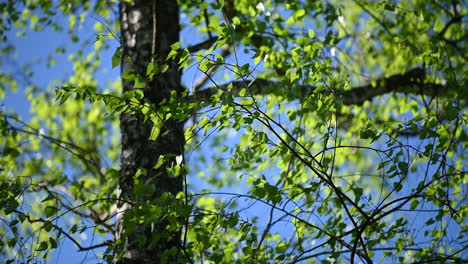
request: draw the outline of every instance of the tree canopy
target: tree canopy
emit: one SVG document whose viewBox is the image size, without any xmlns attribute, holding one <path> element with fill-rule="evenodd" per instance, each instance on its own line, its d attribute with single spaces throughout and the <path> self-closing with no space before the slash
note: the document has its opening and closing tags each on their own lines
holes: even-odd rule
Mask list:
<svg viewBox="0 0 468 264">
<path fill-rule="evenodd" d="M 81 253 L 77 263 L 91 256 L 94 263 L 468 263 L 467 147 L 468 51 L 468 8 L 463 1 L 449 0 L 368 1 L 224 0 L 202 1 L 178 0 L 92 1 L 0 0 L 0 96 L 3 102 L 0 117 L 0 261 L 7 263 L 43 263 L 58 255 L 65 244 Z M 43 52 L 31 36 L 45 40 L 47 48 Z"/>
</svg>

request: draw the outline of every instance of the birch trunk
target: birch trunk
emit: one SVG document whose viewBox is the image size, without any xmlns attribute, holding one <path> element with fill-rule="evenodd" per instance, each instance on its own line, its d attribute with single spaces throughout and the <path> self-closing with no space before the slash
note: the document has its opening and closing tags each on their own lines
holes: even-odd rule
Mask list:
<svg viewBox="0 0 468 264">
<path fill-rule="evenodd" d="M 119 202 L 119 211 L 125 212 L 117 217 L 116 236 L 120 241 L 116 246 L 114 257 L 114 262 L 119 264 L 134 263 L 177 263 L 182 262 L 180 251 L 181 246 L 180 229 L 166 230 L 169 223 L 165 217 L 163 207 L 159 207 L 152 202 L 160 198 L 163 193 L 169 193 L 171 197 L 183 190 L 182 177 L 170 177 L 165 169 L 175 163 L 175 157 L 183 154 L 184 146 L 183 123 L 171 118 L 165 121 L 159 137 L 154 141 L 148 139 L 154 124 L 150 121 L 144 121 L 141 114 L 123 113 L 120 119 L 122 141 L 120 187 L 120 198 L 128 202 Z M 144 77 L 146 73 L 146 67 L 153 57 L 157 60 L 166 58 L 170 50 L 170 45 L 179 41 L 179 13 L 177 1 L 173 0 L 138 0 L 131 3 L 121 2 L 120 7 L 120 17 L 123 55 L 121 67 L 122 73 L 130 69 Z M 158 103 L 169 96 L 172 91 L 180 92 L 182 88 L 180 81 L 181 75 L 175 62 L 171 62 L 169 69 L 164 73 L 147 82 L 144 92 L 145 99 L 150 101 L 157 109 Z M 134 177 L 139 168 L 147 173 L 139 176 L 138 181 L 149 188 L 141 192 L 135 191 L 136 182 Z M 160 155 L 169 156 L 169 160 L 156 170 L 154 167 Z M 127 82 L 123 79 L 123 92 L 134 89 L 134 82 Z M 142 208 L 147 209 L 151 206 L 155 206 L 156 213 L 149 215 L 142 215 Z M 151 187 L 156 190 L 151 193 Z"/>
</svg>

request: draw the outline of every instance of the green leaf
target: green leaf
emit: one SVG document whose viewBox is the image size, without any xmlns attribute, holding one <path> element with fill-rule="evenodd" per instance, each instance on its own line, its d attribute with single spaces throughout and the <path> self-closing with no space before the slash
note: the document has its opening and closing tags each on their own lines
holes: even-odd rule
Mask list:
<svg viewBox="0 0 468 264">
<path fill-rule="evenodd" d="M 112 57 L 112 68 L 114 68 L 120 65 L 122 54 L 121 47 L 118 47 L 114 53 Z"/>
<path fill-rule="evenodd" d="M 63 92 L 65 93 L 61 93 L 60 100 L 59 104 L 61 105 L 65 103 L 71 95 L 71 93 L 67 92 Z"/>
<path fill-rule="evenodd" d="M 403 252 L 401 251 L 403 250 L 405 246 L 403 242 L 404 241 L 399 240 L 396 242 L 396 245 L 397 253 Z"/>
<path fill-rule="evenodd" d="M 147 174 L 147 170 L 143 168 L 139 168 L 135 174 L 134 177 L 134 179 L 136 179 L 140 178 L 141 174 L 142 175 L 146 176 Z"/>
<path fill-rule="evenodd" d="M 250 71 L 250 65 L 251 64 L 247 63 L 243 65 L 242 65 L 239 70 L 239 75 L 249 75 Z"/>
<path fill-rule="evenodd" d="M 402 189 L 403 185 L 399 182 L 394 182 L 393 185 L 395 190 L 398 192 Z"/>
<path fill-rule="evenodd" d="M 245 96 L 247 92 L 248 91 L 244 88 L 242 88 L 239 92 L 239 96 L 241 97 L 245 97 Z"/>
<path fill-rule="evenodd" d="M 413 201 L 410 206 L 411 211 L 412 210 L 415 210 L 419 204 L 420 202 L 417 200 L 413 200 Z"/>
<path fill-rule="evenodd" d="M 26 216 L 24 213 L 18 213 L 18 218 L 22 224 L 24 221 L 25 221 L 27 217 Z"/>
<path fill-rule="evenodd" d="M 212 3 L 212 7 L 216 10 L 221 10 L 223 8 L 224 4 L 224 0 L 215 0 L 213 4 Z"/>
<path fill-rule="evenodd" d="M 54 227 L 50 221 L 46 222 L 43 224 L 43 225 L 42 229 L 47 232 L 50 232 Z"/>
<path fill-rule="evenodd" d="M 11 248 L 14 248 L 16 246 L 17 242 L 17 238 L 15 237 L 13 238 L 12 238 L 7 241 L 7 245 Z"/>
<path fill-rule="evenodd" d="M 157 114 L 152 117 L 151 118 L 152 122 L 153 120 L 153 125 L 149 139 L 154 141 L 158 138 L 161 131 L 161 129 L 163 126 L 163 124 L 161 119 Z"/>
<path fill-rule="evenodd" d="M 147 67 L 146 76 L 149 76 L 147 77 L 152 78 L 157 72 L 157 66 L 159 66 L 155 63 L 151 62 L 152 63 L 149 63 Z"/>
<path fill-rule="evenodd" d="M 122 74 L 122 78 L 129 82 L 134 80 L 136 76 L 133 69 L 128 69 Z"/>
<path fill-rule="evenodd" d="M 202 72 L 206 73 L 213 65 L 213 62 L 212 62 L 208 60 L 205 60 L 199 63 L 201 64 L 198 65 L 198 69 Z"/>
<path fill-rule="evenodd" d="M 175 42 L 174 44 L 170 45 L 171 49 L 172 50 L 176 51 L 180 49 L 180 42 Z"/>
<path fill-rule="evenodd" d="M 406 162 L 399 162 L 398 164 L 398 168 L 399 168 L 401 172 L 406 173 L 408 169 L 408 163 Z"/>
<path fill-rule="evenodd" d="M 140 75 L 136 75 L 135 81 L 134 88 L 138 89 L 146 87 L 146 80 Z"/>
<path fill-rule="evenodd" d="M 298 9 L 295 13 L 296 19 L 298 19 L 298 20 L 303 18 L 305 16 L 306 12 L 306 10 L 304 9 Z"/>
<path fill-rule="evenodd" d="M 435 220 L 432 218 L 431 218 L 425 222 L 425 225 L 431 225 L 435 223 Z"/>
<path fill-rule="evenodd" d="M 53 193 L 49 193 L 41 202 L 44 202 L 50 200 L 54 200 L 56 198 L 54 194 Z"/>
<path fill-rule="evenodd" d="M 36 248 L 37 251 L 44 251 L 48 249 L 49 247 L 48 243 L 45 241 L 41 241 L 39 245 Z"/>
<path fill-rule="evenodd" d="M 58 246 L 58 245 L 55 239 L 51 237 L 49 239 L 49 243 L 51 246 L 51 248 L 57 248 Z"/>
<path fill-rule="evenodd" d="M 74 224 L 70 229 L 69 231 L 71 234 L 76 233 L 76 232 L 78 229 L 78 225 Z"/>
<path fill-rule="evenodd" d="M 177 50 L 171 50 L 168 55 L 167 58 L 167 60 L 169 60 L 177 56 L 178 52 Z"/>
<path fill-rule="evenodd" d="M 46 216 L 46 217 L 50 217 L 56 215 L 59 211 L 59 209 L 57 207 L 53 206 L 47 206 L 44 208 L 44 212 Z"/>
<path fill-rule="evenodd" d="M 161 130 L 155 123 L 152 128 L 151 133 L 149 139 L 155 141 L 159 136 Z"/>
<path fill-rule="evenodd" d="M 360 201 L 362 196 L 364 192 L 362 188 L 358 187 L 352 187 L 352 190 L 355 196 L 355 202 L 356 202 Z"/>
<path fill-rule="evenodd" d="M 3 155 L 5 156 L 9 156 L 14 159 L 15 158 L 19 156 L 20 154 L 20 150 L 19 152 L 16 148 L 6 147 L 5 147 L 3 151 Z"/>
<path fill-rule="evenodd" d="M 156 163 L 153 168 L 156 169 L 160 168 L 166 161 L 165 157 L 161 155 L 158 158 L 157 162 Z"/>
<path fill-rule="evenodd" d="M 240 142 L 239 148 L 241 149 L 245 149 L 243 148 L 247 147 L 247 145 L 249 141 L 249 136 L 246 134 L 242 134 L 240 141 Z"/>
</svg>

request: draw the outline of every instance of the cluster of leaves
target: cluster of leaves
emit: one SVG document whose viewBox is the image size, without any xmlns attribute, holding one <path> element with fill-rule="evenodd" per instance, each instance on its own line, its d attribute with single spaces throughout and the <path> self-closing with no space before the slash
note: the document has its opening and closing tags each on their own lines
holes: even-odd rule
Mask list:
<svg viewBox="0 0 468 264">
<path fill-rule="evenodd" d="M 108 48 L 101 39 L 95 43 L 93 52 L 78 51 L 70 57 L 74 68 L 73 76 L 57 82 L 70 84 L 55 90 L 42 91 L 32 85 L 26 92 L 31 105 L 31 120 L 27 122 L 12 113 L 1 112 L 0 209 L 3 222 L 1 246 L 5 259 L 33 262 L 38 258 L 47 258 L 63 239 L 70 239 L 83 252 L 107 245 L 107 261 L 112 262 L 119 240 L 83 246 L 75 235 L 92 229 L 104 237 L 116 232 L 113 227 L 118 179 L 118 140 L 110 140 L 118 116 L 125 112 L 140 113 L 154 125 L 149 139 L 157 141 L 165 121 L 171 117 L 186 122 L 186 165 L 180 161 L 165 168 L 175 177 L 188 177 L 187 192 L 171 197 L 166 194 L 154 200 L 144 201 L 127 216 L 126 232 L 130 233 L 141 224 L 164 223 L 168 231 L 181 230 L 184 262 L 237 263 L 352 263 L 359 258 L 364 262 L 444 262 L 465 260 L 468 208 L 466 201 L 466 93 L 468 70 L 466 66 L 467 30 L 462 24 L 468 19 L 468 9 L 455 1 L 331 1 L 225 1 L 180 1 L 181 10 L 188 16 L 185 27 L 196 28 L 213 42 L 207 50 L 193 51 L 179 43 L 173 43 L 169 56 L 163 60 L 148 63 L 146 76 L 141 76 L 130 69 L 121 74 L 123 81 L 133 83 L 135 89 L 119 95 L 111 85 L 102 90 L 94 74 L 100 67 L 102 51 Z M 377 98 L 369 98 L 359 105 L 345 105 L 340 95 L 363 83 L 397 74 L 418 66 L 428 72 L 416 86 L 422 90 L 433 84 L 447 85 L 449 92 L 442 96 L 428 96 L 423 92 L 407 95 L 405 87 Z M 178 95 L 174 92 L 158 105 L 151 104 L 142 91 L 149 81 L 167 70 L 169 60 L 177 60 L 180 70 L 196 68 L 205 80 L 193 91 Z M 80 1 L 51 8 L 46 0 L 23 8 L 30 11 L 38 4 L 44 14 L 56 10 L 69 17 L 71 30 L 78 20 L 83 23 L 89 9 L 106 18 L 111 17 L 101 0 L 70 11 Z M 29 22 L 34 30 L 39 25 L 49 25 L 46 19 L 20 18 L 17 7 L 9 3 L 0 7 L 18 28 Z M 133 179 L 135 194 L 154 191 L 140 179 L 146 172 L 140 169 Z M 13 74 L 4 73 L 0 96 L 16 87 Z M 114 68 L 120 64 L 122 48 L 118 47 L 109 61 Z M 144 246 L 149 239 L 155 245 L 165 234 L 150 234 L 139 241 Z M 96 21 L 95 31 L 100 35 L 107 34 L 109 28 Z M 227 46 L 235 58 L 231 61 L 217 51 Z M 161 167 L 169 157 L 155 157 L 155 167 Z M 78 41 L 79 37 L 70 31 L 71 41 Z M 1 51 L 6 52 L 12 47 L 5 45 Z"/>
</svg>

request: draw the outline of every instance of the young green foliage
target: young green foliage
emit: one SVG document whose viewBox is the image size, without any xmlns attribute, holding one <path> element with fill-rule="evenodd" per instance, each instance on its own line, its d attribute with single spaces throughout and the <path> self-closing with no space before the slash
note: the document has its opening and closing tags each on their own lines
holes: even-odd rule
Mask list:
<svg viewBox="0 0 468 264">
<path fill-rule="evenodd" d="M 61 32 L 65 44 L 47 42 L 57 54 L 39 54 L 47 59 L 43 66 L 23 65 L 18 69 L 1 60 L 0 97 L 10 103 L 16 91 L 21 91 L 29 106 L 29 114 L 15 114 L 20 108 L 7 105 L 0 110 L 0 230 L 0 261 L 34 263 L 48 260 L 66 239 L 83 252 L 95 250 L 96 261 L 114 263 L 129 256 L 124 247 L 130 238 L 140 248 L 150 250 L 164 246 L 170 236 L 178 243 L 159 254 L 159 262 L 206 263 L 396 263 L 466 261 L 468 207 L 466 203 L 467 95 L 467 7 L 460 1 L 294 1 L 272 0 L 177 1 L 181 20 L 181 41 L 166 44 L 166 29 L 155 22 L 152 32 L 144 32 L 153 50 L 164 44 L 165 56 L 150 53 L 151 61 L 133 61 L 139 68 L 123 68 L 120 74 L 117 66 L 139 57 L 126 55 L 126 47 L 132 40 L 119 38 L 117 3 L 99 0 L 91 2 L 74 1 L 59 3 L 52 1 L 27 2 L 20 8 L 11 1 L 1 4 L 0 51 L 6 57 L 12 57 L 20 40 L 13 41 L 8 34 L 23 36 L 45 29 Z M 135 124 L 145 124 L 134 131 L 147 131 L 148 145 L 183 136 L 185 155 L 121 152 L 118 121 L 123 115 L 131 115 Z M 134 155 L 154 162 L 149 169 L 135 168 L 136 174 L 123 178 L 119 160 Z M 66 59 L 60 55 L 67 53 L 71 68 L 63 78 L 52 68 L 47 88 L 37 80 L 41 67 L 53 67 L 54 63 Z M 169 181 L 180 178 L 183 188 L 171 194 Z M 130 202 L 120 200 L 122 186 L 129 187 Z M 165 231 L 142 233 L 138 230 L 149 225 Z M 133 3 L 153 11 L 152 0 Z M 79 236 L 97 235 L 89 247 Z M 184 73 L 183 81 L 170 77 L 175 69 Z M 132 206 L 122 214 L 117 208 L 123 201 Z M 122 94 L 120 81 L 133 87 Z M 185 131 L 178 132 L 175 124 L 184 124 Z M 96 41 L 85 40 L 91 34 L 96 34 Z M 151 50 L 130 50 L 138 55 Z M 143 18 L 144 23 L 154 21 L 152 16 Z M 178 88 L 166 92 L 164 85 Z M 67 22 L 58 24 L 51 16 Z M 121 216 L 122 225 L 114 226 Z M 93 31 L 86 26 L 94 22 Z"/>
</svg>

